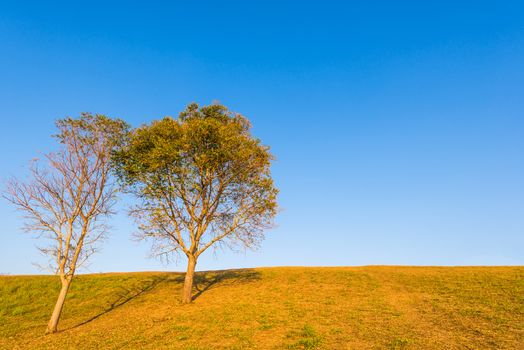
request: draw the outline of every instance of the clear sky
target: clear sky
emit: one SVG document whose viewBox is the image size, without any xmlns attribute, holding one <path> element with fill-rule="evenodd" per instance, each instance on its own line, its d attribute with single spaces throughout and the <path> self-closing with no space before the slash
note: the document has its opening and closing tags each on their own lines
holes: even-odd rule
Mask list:
<svg viewBox="0 0 524 350">
<path fill-rule="evenodd" d="M 285 265 L 356 265 L 379 264 L 431 265 L 524 265 L 524 6 L 522 1 L 394 1 L 286 2 L 282 1 L 138 2 L 83 1 L 49 2 L 4 1 L 0 3 L 0 117 L 3 135 L 0 139 L 0 177 L 24 176 L 29 159 L 53 148 L 54 120 L 86 111 L 127 119 L 134 127 L 169 114 L 175 116 L 192 100 L 204 105 L 217 100 L 251 119 L 254 134 L 268 144 L 277 158 L 273 170 L 282 210 L 276 223 L 258 252 L 210 254 L 203 256 L 198 269 Z M 89 271 L 184 270 L 185 260 L 167 266 L 147 257 L 149 245 L 130 240 L 134 227 L 122 203 L 120 212 L 112 221 L 114 228 L 101 253 L 93 257 Z M 0 203 L 0 273 L 39 273 L 32 263 L 43 261 L 35 247 L 36 241 L 21 231 L 21 219 L 3 199 Z"/>
</svg>

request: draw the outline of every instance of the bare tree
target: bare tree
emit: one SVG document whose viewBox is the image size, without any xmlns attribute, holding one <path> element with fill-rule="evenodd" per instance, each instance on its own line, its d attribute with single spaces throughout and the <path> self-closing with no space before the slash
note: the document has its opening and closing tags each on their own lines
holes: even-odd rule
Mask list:
<svg viewBox="0 0 524 350">
<path fill-rule="evenodd" d="M 117 172 L 126 185 L 142 202 L 131 211 L 139 225 L 139 237 L 152 240 L 154 253 L 163 256 L 182 253 L 187 257 L 188 262 L 182 296 L 182 303 L 191 303 L 194 272 L 199 256 L 210 247 L 229 246 L 255 247 L 263 237 L 264 229 L 270 227 L 277 210 L 276 198 L 278 191 L 274 186 L 270 172 L 270 163 L 273 158 L 268 148 L 250 134 L 250 122 L 242 116 L 231 112 L 224 106 L 213 105 L 200 108 L 193 103 L 176 119 L 167 117 L 133 131 L 128 145 L 114 155 Z"/>
<path fill-rule="evenodd" d="M 61 147 L 56 153 L 45 154 L 43 162 L 37 160 L 33 161 L 30 168 L 30 178 L 27 183 L 13 179 L 9 181 L 3 196 L 17 207 L 24 214 L 26 231 L 37 233 L 37 237 L 46 241 L 46 245 L 38 249 L 49 258 L 50 265 L 61 280 L 61 290 L 55 305 L 45 333 L 56 332 L 66 296 L 76 271 L 97 251 L 98 243 L 104 238 L 108 228 L 106 220 L 112 213 L 117 188 L 111 180 L 111 152 L 122 140 L 128 128 L 126 123 L 118 119 L 114 120 L 102 115 L 92 115 L 84 112 L 78 119 L 66 118 L 55 122 L 59 132 L 55 137 L 60 141 Z"/>
</svg>

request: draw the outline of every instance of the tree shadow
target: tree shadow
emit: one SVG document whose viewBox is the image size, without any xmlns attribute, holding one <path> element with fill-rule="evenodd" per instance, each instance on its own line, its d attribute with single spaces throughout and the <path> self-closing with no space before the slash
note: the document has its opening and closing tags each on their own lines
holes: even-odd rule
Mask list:
<svg viewBox="0 0 524 350">
<path fill-rule="evenodd" d="M 229 270 L 207 271 L 203 271 L 195 274 L 193 288 L 196 292 L 192 297 L 193 301 L 200 297 L 204 293 L 219 286 L 242 284 L 261 279 L 260 278 L 260 273 L 251 269 L 241 269 L 237 270 Z"/>
<path fill-rule="evenodd" d="M 167 280 L 171 277 L 167 275 L 155 276 L 150 279 L 144 284 L 136 288 L 127 289 L 127 288 L 121 287 L 121 292 L 117 293 L 117 298 L 108 306 L 102 311 L 87 320 L 66 329 L 61 332 L 69 330 L 74 329 L 89 323 L 110 312 L 126 304 L 132 300 L 154 289 L 158 284 Z"/>
<path fill-rule="evenodd" d="M 196 292 L 192 297 L 193 302 L 204 293 L 219 286 L 223 286 L 247 283 L 253 281 L 260 279 L 260 273 L 250 269 L 241 269 L 237 270 L 203 271 L 195 273 L 193 288 Z M 137 287 L 131 288 L 127 288 L 121 287 L 121 291 L 116 295 L 116 299 L 109 305 L 105 307 L 102 311 L 86 320 L 68 328 L 58 331 L 63 332 L 83 326 L 124 305 L 144 294 L 153 290 L 159 283 L 166 282 L 180 284 L 184 283 L 185 274 L 175 273 L 177 274 L 166 274 L 154 276 L 143 284 Z"/>
</svg>

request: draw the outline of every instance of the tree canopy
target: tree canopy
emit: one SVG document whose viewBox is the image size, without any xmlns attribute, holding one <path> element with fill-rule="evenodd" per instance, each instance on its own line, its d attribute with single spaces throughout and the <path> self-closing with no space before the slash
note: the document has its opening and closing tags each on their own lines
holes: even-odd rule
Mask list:
<svg viewBox="0 0 524 350">
<path fill-rule="evenodd" d="M 43 160 L 34 160 L 30 169 L 31 177 L 27 183 L 14 179 L 8 183 L 4 197 L 12 203 L 24 214 L 26 230 L 38 234 L 38 238 L 46 243 L 39 249 L 49 258 L 50 266 L 60 277 L 62 288 L 47 328 L 47 332 L 56 332 L 59 319 L 68 289 L 77 269 L 82 266 L 97 249 L 108 230 L 106 220 L 113 212 L 113 206 L 118 188 L 111 179 L 111 154 L 116 148 L 120 147 L 127 134 L 128 124 L 119 119 L 112 119 L 100 114 L 83 113 L 79 118 L 62 118 L 55 123 L 59 133 L 55 136 L 61 144 L 56 152 L 45 154 Z"/>
<path fill-rule="evenodd" d="M 153 253 L 164 256 L 174 253 L 183 253 L 189 258 L 189 265 L 210 247 L 224 245 L 231 247 L 255 247 L 263 237 L 264 229 L 269 228 L 277 211 L 277 191 L 271 178 L 270 167 L 273 158 L 268 148 L 250 133 L 251 125 L 245 117 L 230 111 L 224 106 L 216 104 L 200 107 L 196 104 L 190 104 L 176 119 L 167 117 L 136 129 L 132 132 L 128 144 L 113 155 L 117 174 L 126 188 L 140 199 L 141 203 L 133 208 L 131 212 L 139 224 L 140 237 L 153 239 Z"/>
</svg>

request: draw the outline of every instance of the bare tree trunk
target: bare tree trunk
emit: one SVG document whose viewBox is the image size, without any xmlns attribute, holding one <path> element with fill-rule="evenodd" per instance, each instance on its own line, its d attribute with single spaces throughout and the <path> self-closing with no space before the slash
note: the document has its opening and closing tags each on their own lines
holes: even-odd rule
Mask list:
<svg viewBox="0 0 524 350">
<path fill-rule="evenodd" d="M 188 260 L 187 272 L 186 272 L 184 284 L 183 289 L 182 299 L 182 303 L 186 304 L 191 302 L 192 300 L 192 291 L 194 275 L 196 264 L 196 258 L 194 257 L 189 257 Z"/>
<path fill-rule="evenodd" d="M 63 307 L 65 299 L 71 283 L 71 280 L 66 278 L 62 282 L 62 287 L 54 308 L 52 315 L 50 319 L 46 330 L 46 334 L 52 333 L 56 333 L 59 320 Z"/>
</svg>

